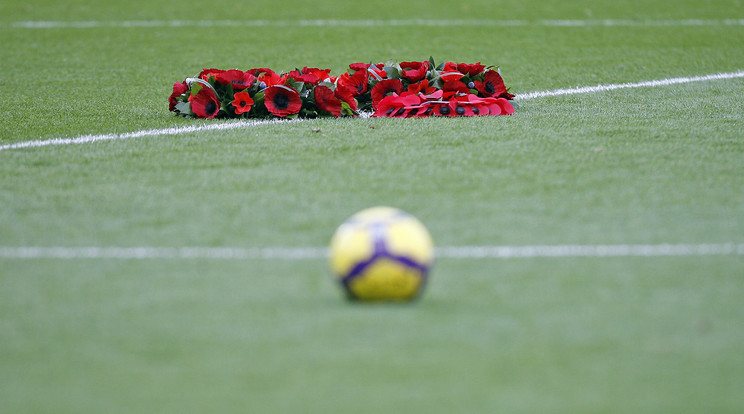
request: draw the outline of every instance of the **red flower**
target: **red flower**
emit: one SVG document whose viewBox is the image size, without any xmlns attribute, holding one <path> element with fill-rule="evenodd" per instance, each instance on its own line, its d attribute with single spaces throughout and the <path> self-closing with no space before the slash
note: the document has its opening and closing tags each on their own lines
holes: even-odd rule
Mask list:
<svg viewBox="0 0 744 414">
<path fill-rule="evenodd" d="M 504 98 L 487 97 L 483 98 L 472 94 L 466 95 L 468 96 L 455 98 L 458 106 L 464 107 L 465 114 L 466 116 L 479 115 L 489 115 L 493 116 L 502 115 L 510 115 L 514 113 L 514 107 Z"/>
<path fill-rule="evenodd" d="M 502 114 L 501 106 L 496 102 L 496 99 L 492 98 L 485 98 L 483 99 L 488 99 L 487 104 L 488 110 L 489 108 L 489 115 L 493 116 L 497 116 Z"/>
<path fill-rule="evenodd" d="M 175 106 L 178 102 L 178 97 L 187 92 L 188 87 L 185 81 L 180 83 L 174 83 L 173 91 L 169 98 L 169 110 L 174 112 Z"/>
<path fill-rule="evenodd" d="M 401 76 L 411 82 L 417 82 L 421 80 L 425 77 L 427 72 L 429 68 L 429 61 L 424 61 L 422 62 L 401 62 L 400 64 L 402 71 Z"/>
<path fill-rule="evenodd" d="M 371 90 L 370 95 L 371 93 L 372 103 L 373 109 L 377 109 L 378 103 L 385 97 L 389 95 L 394 93 L 399 95 L 402 91 L 403 87 L 402 82 L 398 79 L 386 79 L 378 82 Z"/>
<path fill-rule="evenodd" d="M 213 76 L 216 77 L 217 75 L 225 72 L 225 70 L 217 69 L 203 69 L 197 77 L 206 81 L 209 81 L 209 78 Z"/>
<path fill-rule="evenodd" d="M 447 103 L 439 103 L 441 104 L 436 104 L 435 108 L 433 112 L 433 115 L 438 116 L 447 116 L 451 117 L 453 116 L 451 106 Z"/>
<path fill-rule="evenodd" d="M 301 82 L 312 85 L 317 85 L 321 80 L 316 76 L 312 74 L 303 74 L 298 71 L 294 70 L 294 71 L 289 72 L 288 76 L 296 81 Z"/>
<path fill-rule="evenodd" d="M 331 70 L 329 69 L 323 69 L 313 68 L 303 67 L 302 73 L 305 74 L 311 74 L 316 76 L 323 81 L 329 78 Z"/>
<path fill-rule="evenodd" d="M 289 75 L 295 79 L 295 80 L 310 84 L 314 86 L 318 84 L 323 81 L 330 79 L 330 69 L 326 69 L 322 70 L 317 68 L 312 68 L 304 67 L 301 72 L 296 70 L 289 73 Z"/>
<path fill-rule="evenodd" d="M 514 96 L 514 95 L 508 93 L 505 86 L 502 78 L 499 73 L 493 70 L 487 71 L 483 82 L 478 81 L 474 82 L 476 88 L 482 97 L 499 97 L 510 98 Z"/>
<path fill-rule="evenodd" d="M 461 63 L 456 65 L 456 70 L 466 75 L 471 76 L 475 76 L 483 72 L 486 67 L 479 62 L 475 64 L 469 64 Z"/>
<path fill-rule="evenodd" d="M 350 69 L 355 72 L 363 70 L 366 71 L 370 65 L 371 64 L 361 63 L 353 63 L 349 65 L 349 67 Z"/>
<path fill-rule="evenodd" d="M 464 74 L 458 71 L 456 63 L 450 62 L 446 62 L 443 69 L 439 76 L 445 82 L 453 81 L 458 80 L 464 76 Z"/>
<path fill-rule="evenodd" d="M 339 77 L 337 81 L 337 85 L 343 87 L 347 88 L 351 90 L 354 96 L 360 95 L 366 92 L 368 87 L 368 82 L 369 74 L 366 69 L 364 70 L 360 70 L 356 72 L 352 75 L 345 73 Z"/>
<path fill-rule="evenodd" d="M 425 98 L 428 100 L 438 100 L 442 99 L 444 95 L 444 91 L 440 89 L 436 89 L 435 91 L 431 93 L 426 95 Z M 454 93 L 450 93 L 450 95 L 452 94 Z"/>
<path fill-rule="evenodd" d="M 496 101 L 492 98 L 480 98 L 473 94 L 469 94 L 468 99 L 473 105 L 472 111 L 474 112 L 474 115 L 484 116 L 491 115 L 497 115 L 492 113 L 491 106 L 491 100 Z"/>
<path fill-rule="evenodd" d="M 404 103 L 401 101 L 401 97 L 396 95 L 390 95 L 383 98 L 378 104 L 377 109 L 373 115 L 375 117 L 392 117 L 404 115 L 405 113 Z"/>
<path fill-rule="evenodd" d="M 268 68 L 253 68 L 255 69 L 250 69 L 246 71 L 249 73 L 250 73 L 255 76 L 258 77 L 262 74 L 267 72 L 268 71 L 273 73 L 274 71 Z"/>
<path fill-rule="evenodd" d="M 284 117 L 298 113 L 302 106 L 301 99 L 298 92 L 292 88 L 282 85 L 269 86 L 265 91 L 265 105 L 269 112 L 278 117 Z"/>
<path fill-rule="evenodd" d="M 208 87 L 202 87 L 195 96 L 192 96 L 191 101 L 191 111 L 199 118 L 206 118 L 210 119 L 215 117 L 218 115 L 220 108 L 220 102 L 212 89 Z"/>
<path fill-rule="evenodd" d="M 235 108 L 235 114 L 237 115 L 249 112 L 251 109 L 254 102 L 251 96 L 248 92 L 242 91 L 234 94 L 234 100 L 232 104 Z"/>
<path fill-rule="evenodd" d="M 408 86 L 407 92 L 414 94 L 422 93 L 426 95 L 436 92 L 437 88 L 429 86 L 429 80 L 425 79 L 418 83 L 413 83 Z"/>
<path fill-rule="evenodd" d="M 408 112 L 407 117 L 426 117 L 433 116 L 438 105 L 442 105 L 438 103 L 429 102 L 425 102 L 418 106 L 416 111 L 412 110 Z"/>
<path fill-rule="evenodd" d="M 258 81 L 263 83 L 262 88 L 283 84 L 287 80 L 288 75 L 281 76 L 272 70 L 268 68 L 259 68 L 257 69 L 252 69 L 247 72 L 257 77 Z"/>
<path fill-rule="evenodd" d="M 334 92 L 334 96 L 343 102 L 347 103 L 353 111 L 357 111 L 358 107 L 358 103 L 354 97 L 353 91 L 347 87 L 337 86 Z"/>
<path fill-rule="evenodd" d="M 246 89 L 252 86 L 256 79 L 256 77 L 251 73 L 233 69 L 215 74 L 216 81 L 223 85 L 232 85 L 234 91 L 238 91 Z"/>
<path fill-rule="evenodd" d="M 376 75 L 376 78 L 381 79 L 385 79 L 387 78 L 387 74 L 384 70 L 384 64 L 373 64 L 368 67 L 368 72 L 372 73 L 372 74 Z"/>
<path fill-rule="evenodd" d="M 506 98 L 500 98 L 496 100 L 496 103 L 500 106 L 502 115 L 510 115 L 514 113 L 515 111 L 514 107 L 508 101 Z"/>
<path fill-rule="evenodd" d="M 412 117 L 416 116 L 421 109 L 421 105 L 424 100 L 422 96 L 417 94 L 411 94 L 407 95 L 402 95 L 400 98 L 400 102 L 402 102 L 405 110 L 404 114 L 395 116 L 402 117 Z"/>
<path fill-rule="evenodd" d="M 331 89 L 325 86 L 321 85 L 314 88 L 314 97 L 317 108 L 330 113 L 337 117 L 341 116 L 342 103 L 336 97 Z"/>
<path fill-rule="evenodd" d="M 392 95 L 387 96 L 380 101 L 377 109 L 373 116 L 378 117 L 397 117 L 399 118 L 416 116 L 422 109 L 423 98 L 419 95 L 413 95 L 409 94 L 404 96 Z"/>
<path fill-rule="evenodd" d="M 450 102 L 456 104 L 453 108 L 456 115 L 461 116 L 469 116 L 488 115 L 490 112 L 486 101 L 492 98 L 480 98 L 472 94 L 468 94 L 468 95 L 455 98 Z"/>
<path fill-rule="evenodd" d="M 470 92 L 469 88 L 462 82 L 458 80 L 455 81 L 445 82 L 443 89 L 444 92 L 453 92 L 462 93 L 466 94 Z"/>
</svg>

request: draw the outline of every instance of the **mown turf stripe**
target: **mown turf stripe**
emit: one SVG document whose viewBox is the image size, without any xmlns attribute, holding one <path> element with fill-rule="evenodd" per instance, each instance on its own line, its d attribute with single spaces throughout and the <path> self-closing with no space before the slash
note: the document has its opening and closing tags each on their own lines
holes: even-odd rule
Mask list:
<svg viewBox="0 0 744 414">
<path fill-rule="evenodd" d="M 14 149 L 35 148 L 58 145 L 84 144 L 104 141 L 119 140 L 152 136 L 171 135 L 178 135 L 206 131 L 239 129 L 276 122 L 288 122 L 280 120 L 242 120 L 203 124 L 189 126 L 147 130 L 116 134 L 88 135 L 72 138 L 58 138 L 43 140 L 28 141 L 4 145 L 0 145 L 0 151 Z M 590 86 L 518 94 L 514 99 L 521 101 L 539 98 L 601 92 L 622 89 L 647 87 L 658 87 L 697 82 L 722 80 L 740 78 L 744 78 L 744 70 L 740 71 L 705 75 L 700 76 L 671 78 L 633 83 L 614 84 Z M 370 114 L 363 114 L 367 118 Z"/>
<path fill-rule="evenodd" d="M 131 260 L 160 259 L 205 259 L 228 260 L 253 260 L 257 259 L 294 260 L 327 259 L 329 253 L 327 248 L 317 247 L 277 247 L 255 248 L 222 247 L 44 247 L 26 246 L 28 247 L 0 247 L 0 258 L 5 259 L 127 259 Z M 546 245 L 524 246 L 449 246 L 436 248 L 436 258 L 457 259 L 490 259 L 536 258 L 605 257 L 668 257 L 744 255 L 744 244 L 724 243 L 722 244 L 652 244 L 624 245 Z"/>
<path fill-rule="evenodd" d="M 379 20 L 369 19 L 351 20 L 315 19 L 313 20 L 137 20 L 115 21 L 23 21 L 0 23 L 0 28 L 43 29 L 63 29 L 116 28 L 135 28 L 232 27 L 461 27 L 465 26 L 498 27 L 526 27 L 533 26 L 556 27 L 677 27 L 714 26 L 744 26 L 744 19 L 663 19 L 659 20 L 641 19 L 592 19 L 518 20 L 466 19 L 401 19 Z"/>
</svg>

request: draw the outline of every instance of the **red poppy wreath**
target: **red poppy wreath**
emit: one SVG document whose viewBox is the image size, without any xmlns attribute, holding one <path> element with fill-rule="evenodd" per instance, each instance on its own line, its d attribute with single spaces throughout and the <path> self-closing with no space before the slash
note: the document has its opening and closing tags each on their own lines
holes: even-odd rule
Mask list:
<svg viewBox="0 0 744 414">
<path fill-rule="evenodd" d="M 436 65 L 431 58 L 427 61 L 374 64 L 356 63 L 349 65 L 349 70 L 338 77 L 331 75 L 329 69 L 305 68 L 279 74 L 268 68 L 258 68 L 245 71 L 234 69 L 229 70 L 205 69 L 195 77 L 174 84 L 173 91 L 169 98 L 169 109 L 179 115 L 200 118 L 302 118 L 357 116 L 361 113 L 370 113 L 374 117 L 482 116 L 509 115 L 515 111 L 510 101 L 515 96 L 509 93 L 497 68 L 484 66 L 480 62 L 473 64 L 446 62 Z"/>
</svg>

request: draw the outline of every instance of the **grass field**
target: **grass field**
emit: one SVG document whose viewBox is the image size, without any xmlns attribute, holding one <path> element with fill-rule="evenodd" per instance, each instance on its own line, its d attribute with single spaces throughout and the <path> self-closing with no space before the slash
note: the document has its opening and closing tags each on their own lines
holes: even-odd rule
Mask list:
<svg viewBox="0 0 744 414">
<path fill-rule="evenodd" d="M 205 248 L 323 248 L 338 225 L 354 212 L 375 205 L 393 205 L 414 214 L 429 227 L 437 246 L 690 245 L 744 244 L 744 78 L 525 99 L 512 116 L 469 119 L 346 119 L 272 123 L 220 131 L 204 131 L 78 144 L 0 150 L 0 253 L 0 324 L 0 413 L 256 412 L 261 413 L 738 413 L 744 411 L 744 254 L 603 257 L 439 258 L 422 299 L 409 305 L 358 305 L 343 300 L 323 258 L 285 259 L 20 257 L 11 253 L 22 247 Z M 116 2 L 30 0 L 0 4 L 0 147 L 32 141 L 222 123 L 179 118 L 167 111 L 172 84 L 205 68 L 326 67 L 340 74 L 350 62 L 436 59 L 499 65 L 507 85 L 516 95 L 567 88 L 738 72 L 744 69 L 744 2 L 737 0 L 502 1 L 314 2 L 142 1 Z"/>
</svg>

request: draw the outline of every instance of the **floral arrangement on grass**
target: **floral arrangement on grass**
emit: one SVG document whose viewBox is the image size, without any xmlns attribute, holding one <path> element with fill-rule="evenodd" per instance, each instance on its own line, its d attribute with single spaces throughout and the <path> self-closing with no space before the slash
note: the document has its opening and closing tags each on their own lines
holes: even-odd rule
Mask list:
<svg viewBox="0 0 744 414">
<path fill-rule="evenodd" d="M 428 61 L 394 62 L 376 64 L 356 63 L 349 65 L 349 70 L 339 76 L 332 76 L 329 69 L 305 68 L 279 74 L 268 67 L 246 70 L 205 69 L 196 76 L 174 84 L 173 91 L 169 98 L 169 110 L 180 115 L 199 118 L 303 118 L 357 116 L 362 112 L 371 112 L 373 117 L 483 116 L 508 115 L 514 113 L 514 108 L 509 101 L 515 96 L 507 91 L 497 67 L 486 67 L 479 62 L 474 64 L 446 62 L 436 65 L 431 57 Z"/>
</svg>

